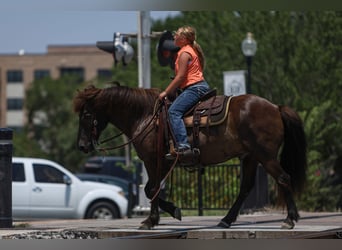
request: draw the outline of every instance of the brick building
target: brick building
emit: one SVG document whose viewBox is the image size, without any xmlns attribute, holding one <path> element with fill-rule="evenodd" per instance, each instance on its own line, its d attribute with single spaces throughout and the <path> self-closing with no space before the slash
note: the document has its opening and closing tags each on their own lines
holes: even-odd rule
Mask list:
<svg viewBox="0 0 342 250">
<path fill-rule="evenodd" d="M 112 73 L 113 59 L 109 54 L 98 49 L 95 45 L 59 46 L 52 45 L 47 47 L 47 53 L 43 54 L 27 54 L 20 52 L 17 54 L 0 54 L 0 127 L 7 127 L 15 129 L 20 129 L 25 124 L 26 120 L 24 107 L 25 91 L 30 84 L 35 80 L 49 75 L 52 79 L 56 79 L 66 74 L 74 73 L 81 77 L 81 80 L 88 81 L 100 76 L 110 77 Z"/>
</svg>

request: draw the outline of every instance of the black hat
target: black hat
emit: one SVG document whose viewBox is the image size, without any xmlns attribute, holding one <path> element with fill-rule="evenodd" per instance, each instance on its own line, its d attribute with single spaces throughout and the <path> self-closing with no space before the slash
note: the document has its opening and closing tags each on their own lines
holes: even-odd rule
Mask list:
<svg viewBox="0 0 342 250">
<path fill-rule="evenodd" d="M 179 50 L 180 48 L 175 45 L 174 42 L 173 36 L 171 32 L 172 31 L 165 31 L 161 36 L 158 43 L 157 50 L 158 61 L 161 66 L 167 66 L 169 65 L 173 70 L 174 68 L 174 63 L 175 63 L 174 59 L 175 55 Z"/>
</svg>

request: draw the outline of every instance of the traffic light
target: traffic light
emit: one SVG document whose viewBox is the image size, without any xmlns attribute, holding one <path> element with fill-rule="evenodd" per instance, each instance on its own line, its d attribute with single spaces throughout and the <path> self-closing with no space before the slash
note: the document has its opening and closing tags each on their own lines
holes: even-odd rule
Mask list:
<svg viewBox="0 0 342 250">
<path fill-rule="evenodd" d="M 115 65 L 119 62 L 122 61 L 123 65 L 127 65 L 133 58 L 134 54 L 134 50 L 132 46 L 128 43 L 128 37 L 120 34 L 121 33 L 115 32 L 113 36 L 113 41 L 97 41 L 96 46 L 100 49 L 107 52 L 112 54 L 114 59 Z"/>
<path fill-rule="evenodd" d="M 171 32 L 172 31 L 165 31 L 161 36 L 158 43 L 157 47 L 157 51 L 158 61 L 161 66 L 167 66 L 169 65 L 173 70 L 175 65 L 174 65 L 177 54 L 180 48 L 175 45 L 174 42 L 173 36 Z"/>
<path fill-rule="evenodd" d="M 126 65 L 133 59 L 134 53 L 133 47 L 128 43 L 128 37 L 123 37 L 122 40 L 124 52 L 122 59 L 123 64 Z"/>
</svg>

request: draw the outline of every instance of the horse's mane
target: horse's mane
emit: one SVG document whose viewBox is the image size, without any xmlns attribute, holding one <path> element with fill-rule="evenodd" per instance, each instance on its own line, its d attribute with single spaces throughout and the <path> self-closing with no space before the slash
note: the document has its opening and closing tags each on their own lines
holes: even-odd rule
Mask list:
<svg viewBox="0 0 342 250">
<path fill-rule="evenodd" d="M 77 90 L 77 95 L 74 97 L 73 102 L 73 106 L 74 112 L 79 113 L 87 102 L 88 101 L 95 98 L 102 90 L 98 88 L 97 88 L 93 85 L 89 85 L 82 91 Z"/>
<path fill-rule="evenodd" d="M 101 89 L 97 88 L 93 85 L 90 85 L 83 90 L 78 92 L 73 101 L 73 108 L 76 113 L 80 112 L 86 103 L 89 103 L 90 100 L 94 100 L 94 109 L 100 109 L 106 107 L 115 106 L 119 104 L 124 104 L 127 109 L 135 110 L 135 112 L 146 112 L 150 111 L 153 107 L 156 101 L 158 94 L 161 90 L 154 88 L 148 89 L 138 88 L 134 88 L 123 86 L 118 85 L 106 88 Z"/>
</svg>

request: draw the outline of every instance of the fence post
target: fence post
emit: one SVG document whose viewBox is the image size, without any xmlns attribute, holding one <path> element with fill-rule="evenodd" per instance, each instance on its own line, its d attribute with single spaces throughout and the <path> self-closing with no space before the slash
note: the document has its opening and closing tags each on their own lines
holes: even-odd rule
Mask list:
<svg viewBox="0 0 342 250">
<path fill-rule="evenodd" d="M 0 128 L 0 228 L 8 228 L 12 227 L 12 154 L 13 144 L 12 146 L 13 131 L 8 128 Z"/>
<path fill-rule="evenodd" d="M 201 166 L 200 165 L 197 173 L 198 181 L 198 214 L 199 216 L 203 216 L 203 193 L 202 180 L 202 176 L 204 173 L 204 168 Z"/>
</svg>

